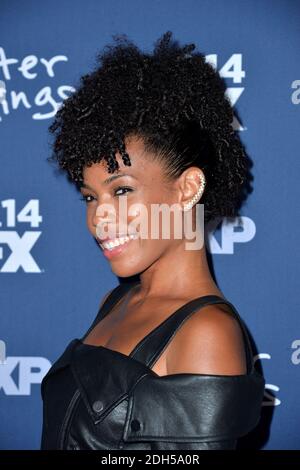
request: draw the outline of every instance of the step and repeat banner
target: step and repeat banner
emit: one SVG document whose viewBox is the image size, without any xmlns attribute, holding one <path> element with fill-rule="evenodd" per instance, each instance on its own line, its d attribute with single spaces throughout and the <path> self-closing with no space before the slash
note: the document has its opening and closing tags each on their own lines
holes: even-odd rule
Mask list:
<svg viewBox="0 0 300 470">
<path fill-rule="evenodd" d="M 255 449 L 300 449 L 300 322 L 299 283 L 300 273 L 299 244 L 300 158 L 299 154 L 300 104 L 300 1 L 294 0 L 161 0 L 71 0 L 34 1 L 0 0 L 0 449 L 39 449 L 42 421 L 41 380 L 72 338 L 83 336 L 96 314 L 101 300 L 106 292 L 120 283 L 87 229 L 85 215 L 86 208 L 77 191 L 49 162 L 51 138 L 48 128 L 63 101 L 74 92 L 81 76 L 91 71 L 95 64 L 95 54 L 112 41 L 112 35 L 124 33 L 145 51 L 152 51 L 154 42 L 168 29 L 180 43 L 193 43 L 220 72 L 226 82 L 228 95 L 235 109 L 234 125 L 240 134 L 252 164 L 252 191 L 241 211 L 241 218 L 229 222 L 224 219 L 210 236 L 208 247 L 216 280 L 223 293 L 235 305 L 246 324 L 253 343 L 256 367 L 263 371 L 266 382 L 261 421 L 252 433 L 241 440 L 241 447 Z"/>
</svg>

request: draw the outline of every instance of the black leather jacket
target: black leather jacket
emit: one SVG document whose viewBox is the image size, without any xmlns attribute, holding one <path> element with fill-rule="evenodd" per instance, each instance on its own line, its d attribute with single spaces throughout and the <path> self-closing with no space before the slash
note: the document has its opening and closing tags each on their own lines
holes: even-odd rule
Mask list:
<svg viewBox="0 0 300 470">
<path fill-rule="evenodd" d="M 112 450 L 119 449 L 170 450 L 185 449 L 235 449 L 239 437 L 245 435 L 257 425 L 260 417 L 265 382 L 263 377 L 254 368 L 250 343 L 245 327 L 235 308 L 229 301 L 225 301 L 239 320 L 245 338 L 248 372 L 244 375 L 227 376 L 184 373 L 162 376 L 157 375 L 151 368 L 175 332 L 187 317 L 204 305 L 215 303 L 224 303 L 224 299 L 214 295 L 206 296 L 195 299 L 179 309 L 141 341 L 128 356 L 101 346 L 90 346 L 82 342 L 98 321 L 104 317 L 132 284 L 120 284 L 111 293 L 83 339 L 73 339 L 58 360 L 52 366 L 42 381 L 43 415 L 43 425 L 41 449 L 103 449 Z"/>
</svg>

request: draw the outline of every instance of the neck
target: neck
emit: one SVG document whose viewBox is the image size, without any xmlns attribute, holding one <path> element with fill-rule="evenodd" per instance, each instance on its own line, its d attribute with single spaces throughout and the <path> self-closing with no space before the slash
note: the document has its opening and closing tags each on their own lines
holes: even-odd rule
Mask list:
<svg viewBox="0 0 300 470">
<path fill-rule="evenodd" d="M 140 285 L 138 295 L 140 299 L 169 296 L 172 297 L 188 297 L 193 296 L 196 292 L 198 296 L 212 294 L 223 295 L 213 279 L 208 265 L 205 244 L 200 250 L 188 250 L 185 246 L 185 240 L 181 240 L 177 245 L 173 246 L 168 250 L 154 263 L 146 270 L 140 273 Z"/>
</svg>

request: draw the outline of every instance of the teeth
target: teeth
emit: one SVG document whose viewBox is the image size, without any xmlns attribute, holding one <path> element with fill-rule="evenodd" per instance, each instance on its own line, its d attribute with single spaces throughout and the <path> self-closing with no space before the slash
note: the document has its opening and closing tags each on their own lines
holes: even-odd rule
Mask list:
<svg viewBox="0 0 300 470">
<path fill-rule="evenodd" d="M 113 241 L 103 242 L 100 243 L 101 247 L 107 249 L 111 250 L 116 247 L 120 245 L 122 245 L 132 239 L 137 238 L 137 236 L 135 235 L 129 235 L 131 236 L 126 236 L 117 238 Z"/>
</svg>

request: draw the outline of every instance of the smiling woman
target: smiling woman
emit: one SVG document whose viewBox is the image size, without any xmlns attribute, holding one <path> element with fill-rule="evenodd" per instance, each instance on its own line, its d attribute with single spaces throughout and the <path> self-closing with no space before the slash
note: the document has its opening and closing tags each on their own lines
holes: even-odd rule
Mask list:
<svg viewBox="0 0 300 470">
<path fill-rule="evenodd" d="M 224 93 L 224 85 L 218 73 L 191 44 L 180 47 L 167 31 L 157 42 L 153 54 L 145 54 L 124 37 L 99 55 L 100 66 L 90 74 L 82 77 L 82 86 L 61 107 L 50 130 L 55 136 L 51 160 L 57 162 L 81 192 L 81 199 L 86 202 L 87 226 L 116 276 L 125 279 L 102 300 L 97 317 L 83 337 L 72 341 L 44 378 L 42 384 L 44 415 L 41 449 L 235 449 L 239 437 L 245 435 L 258 424 L 265 380 L 254 368 L 252 351 L 245 325 L 233 304 L 227 300 L 213 278 L 208 263 L 205 245 L 188 249 L 186 233 L 178 237 L 176 233 L 179 224 L 188 222 L 196 239 L 206 223 L 217 217 L 236 215 L 244 193 L 243 184 L 247 179 L 247 160 L 242 144 L 232 127 L 233 111 Z M 152 210 L 159 205 L 176 209 L 172 222 L 168 211 L 162 213 L 162 224 L 156 225 Z M 199 224 L 199 206 L 206 208 Z M 153 224 L 158 236 L 153 235 Z"/>
</svg>

